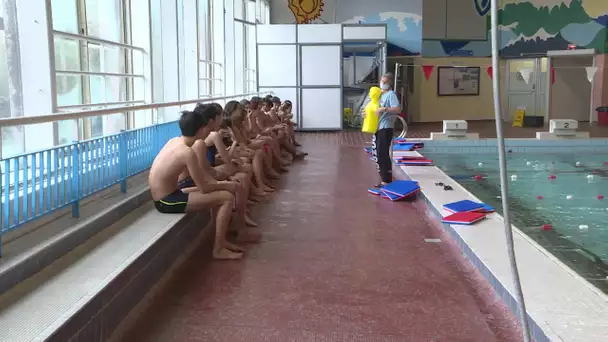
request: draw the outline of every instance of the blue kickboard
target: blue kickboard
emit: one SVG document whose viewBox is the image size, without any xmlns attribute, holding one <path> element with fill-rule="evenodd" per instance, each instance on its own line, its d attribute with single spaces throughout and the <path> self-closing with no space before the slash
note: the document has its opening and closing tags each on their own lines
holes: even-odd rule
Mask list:
<svg viewBox="0 0 608 342">
<path fill-rule="evenodd" d="M 384 197 L 392 201 L 397 201 L 402 199 L 406 196 L 402 196 L 398 195 L 388 192 L 387 192 L 383 190 L 382 193 L 383 197 Z"/>
<path fill-rule="evenodd" d="M 409 180 L 396 180 L 384 186 L 383 186 L 382 190 L 386 193 L 391 193 L 398 196 L 405 197 L 410 195 L 413 193 L 417 192 L 420 188 L 417 182 Z"/>
<path fill-rule="evenodd" d="M 366 147 L 368 148 L 364 148 L 364 151 L 370 154 L 372 153 L 372 148 Z"/>
<path fill-rule="evenodd" d="M 496 211 L 494 207 L 491 206 L 484 203 L 480 203 L 484 206 L 483 207 L 475 211 L 486 213 L 494 213 Z"/>
<path fill-rule="evenodd" d="M 412 144 L 396 144 L 394 145 L 393 146 L 393 150 L 396 151 L 410 151 L 414 149 L 416 145 Z"/>
<path fill-rule="evenodd" d="M 374 195 L 379 196 L 383 195 L 383 193 L 381 189 L 379 188 L 369 188 L 368 191 L 369 193 Z"/>
<path fill-rule="evenodd" d="M 463 201 L 459 201 L 451 203 L 446 204 L 442 207 L 447 210 L 454 213 L 466 212 L 477 211 L 483 208 L 484 204 L 468 200 L 461 200 Z"/>
</svg>

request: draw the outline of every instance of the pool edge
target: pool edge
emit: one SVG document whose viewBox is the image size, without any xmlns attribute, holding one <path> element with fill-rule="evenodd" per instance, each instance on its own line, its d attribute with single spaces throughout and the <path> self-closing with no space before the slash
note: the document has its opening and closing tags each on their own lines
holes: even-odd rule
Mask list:
<svg viewBox="0 0 608 342">
<path fill-rule="evenodd" d="M 484 263 L 481 258 L 454 227 L 448 224 L 444 224 L 440 222 L 442 208 L 437 208 L 427 196 L 424 186 L 421 192 L 421 197 L 442 227 L 452 238 L 457 244 L 462 252 L 466 257 L 484 277 L 492 287 L 497 294 L 516 317 L 520 317 L 517 307 L 517 303 L 514 296 L 509 289 L 510 287 L 500 281 L 498 277 L 492 271 L 489 266 Z M 526 315 L 531 329 L 531 334 L 536 342 L 556 340 L 563 340 L 561 336 L 551 328 L 550 324 L 545 320 L 535 318 L 534 309 L 528 306 Z M 514 234 L 527 241 L 529 244 L 540 252 L 552 262 L 556 264 L 586 285 L 587 289 L 592 291 L 597 295 L 602 297 L 608 300 L 608 296 L 591 284 L 530 238 L 514 226 Z M 456 181 L 451 178 L 438 168 L 434 166 L 428 166 L 425 168 L 433 168 L 440 172 L 442 176 L 449 180 L 461 190 L 473 198 L 478 198 L 471 193 Z M 411 175 L 408 171 L 408 167 L 394 165 L 396 178 L 404 178 L 412 179 Z M 493 214 L 496 219 L 503 220 L 502 216 L 498 214 Z M 518 259 L 521 265 L 521 258 Z"/>
</svg>

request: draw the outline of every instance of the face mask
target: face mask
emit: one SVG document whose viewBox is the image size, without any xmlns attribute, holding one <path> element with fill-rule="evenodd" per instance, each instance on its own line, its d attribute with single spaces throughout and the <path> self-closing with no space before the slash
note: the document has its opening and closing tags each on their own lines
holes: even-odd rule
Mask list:
<svg viewBox="0 0 608 342">
<path fill-rule="evenodd" d="M 390 85 L 386 83 L 381 83 L 380 86 L 381 89 L 384 90 L 388 90 L 390 89 Z"/>
</svg>

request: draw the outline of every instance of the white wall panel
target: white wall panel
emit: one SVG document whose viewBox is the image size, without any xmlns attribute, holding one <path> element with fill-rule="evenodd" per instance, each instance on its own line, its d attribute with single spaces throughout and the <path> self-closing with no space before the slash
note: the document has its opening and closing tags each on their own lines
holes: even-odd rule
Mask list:
<svg viewBox="0 0 608 342">
<path fill-rule="evenodd" d="M 371 41 L 384 40 L 386 39 L 386 26 L 343 26 L 343 40 L 367 40 Z"/>
<path fill-rule="evenodd" d="M 259 87 L 296 86 L 297 66 L 296 45 L 258 45 L 258 59 Z"/>
<path fill-rule="evenodd" d="M 303 113 L 301 125 L 302 129 L 342 129 L 342 90 L 339 88 L 316 88 L 314 89 L 301 89 L 302 113 Z"/>
<path fill-rule="evenodd" d="M 284 25 L 270 24 L 268 25 L 257 25 L 257 44 L 296 44 L 296 25 Z"/>
<path fill-rule="evenodd" d="M 341 69 L 342 55 L 340 46 L 301 46 L 301 63 L 302 73 L 301 86 L 315 86 L 340 85 L 342 76 Z"/>
<path fill-rule="evenodd" d="M 315 25 L 297 25 L 298 35 L 298 43 L 336 43 L 340 44 L 342 41 L 342 24 L 319 24 Z"/>
</svg>

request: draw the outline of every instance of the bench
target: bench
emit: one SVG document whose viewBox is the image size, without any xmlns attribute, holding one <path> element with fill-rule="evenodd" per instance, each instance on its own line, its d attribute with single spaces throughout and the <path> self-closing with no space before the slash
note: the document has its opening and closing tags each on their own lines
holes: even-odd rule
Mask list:
<svg viewBox="0 0 608 342">
<path fill-rule="evenodd" d="M 0 298 L 0 341 L 27 341 L 34 340 L 57 341 L 84 340 L 92 342 L 106 340 L 110 337 L 144 297 L 176 264 L 185 259 L 194 248 L 206 237 L 210 237 L 213 231 L 209 213 L 194 215 L 177 214 L 173 215 L 157 213 L 148 197 L 145 203 L 87 239 L 77 247 L 5 292 Z"/>
</svg>

